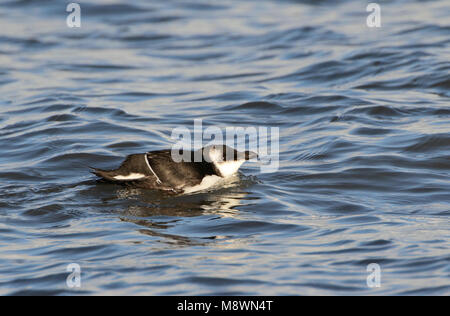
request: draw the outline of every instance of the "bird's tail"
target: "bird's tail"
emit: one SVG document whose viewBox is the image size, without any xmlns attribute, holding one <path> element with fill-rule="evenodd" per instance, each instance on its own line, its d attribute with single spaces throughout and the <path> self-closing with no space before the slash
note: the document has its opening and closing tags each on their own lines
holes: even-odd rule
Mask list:
<svg viewBox="0 0 450 316">
<path fill-rule="evenodd" d="M 115 178 L 118 174 L 116 170 L 109 170 L 111 171 L 88 167 L 93 170 L 90 172 L 97 176 L 103 179 L 108 181 L 117 182 L 117 181 Z"/>
<path fill-rule="evenodd" d="M 95 168 L 91 168 L 92 170 L 91 172 L 101 178 L 108 181 L 116 182 L 144 180 L 149 176 L 149 171 L 147 165 L 145 154 L 137 154 L 128 156 L 119 168 L 114 170 L 104 170 Z"/>
</svg>

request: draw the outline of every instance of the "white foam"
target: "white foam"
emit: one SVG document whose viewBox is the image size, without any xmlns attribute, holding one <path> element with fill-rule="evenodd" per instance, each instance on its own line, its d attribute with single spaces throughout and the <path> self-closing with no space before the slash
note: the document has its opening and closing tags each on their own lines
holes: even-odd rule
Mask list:
<svg viewBox="0 0 450 316">
<path fill-rule="evenodd" d="M 119 175 L 119 176 L 114 177 L 114 179 L 119 180 L 136 180 L 141 179 L 147 177 L 143 174 L 137 173 L 132 173 L 126 176 Z"/>
</svg>

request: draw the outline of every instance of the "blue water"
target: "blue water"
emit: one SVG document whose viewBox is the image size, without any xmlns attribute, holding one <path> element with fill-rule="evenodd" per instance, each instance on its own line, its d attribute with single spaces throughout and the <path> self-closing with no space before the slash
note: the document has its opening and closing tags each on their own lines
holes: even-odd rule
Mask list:
<svg viewBox="0 0 450 316">
<path fill-rule="evenodd" d="M 382 28 L 368 28 L 365 1 L 205 1 L 81 1 L 82 27 L 70 29 L 66 25 L 66 1 L 1 0 L 0 8 L 0 252 L 0 294 L 111 295 L 312 295 L 450 295 L 450 48 L 449 1 L 379 1 L 382 9 Z M 115 167 L 129 154 L 172 147 L 171 130 L 182 125 L 191 129 L 195 119 L 202 119 L 205 126 L 280 127 L 280 169 L 274 173 L 261 173 L 257 164 L 245 164 L 238 181 L 221 189 L 185 196 L 168 197 L 155 192 L 129 189 L 97 182 L 86 166 Z M 81 288 L 68 288 L 66 266 L 72 262 L 81 266 Z M 367 287 L 367 266 L 373 262 L 381 267 L 381 287 Z"/>
</svg>

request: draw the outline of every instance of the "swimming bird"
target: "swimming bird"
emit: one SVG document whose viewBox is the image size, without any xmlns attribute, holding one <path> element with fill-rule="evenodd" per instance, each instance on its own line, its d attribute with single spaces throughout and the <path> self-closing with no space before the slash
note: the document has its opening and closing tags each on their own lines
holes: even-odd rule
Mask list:
<svg viewBox="0 0 450 316">
<path fill-rule="evenodd" d="M 242 164 L 249 160 L 258 158 L 257 154 L 250 151 L 240 152 L 232 148 L 225 145 L 211 145 L 196 151 L 178 151 L 176 156 L 172 156 L 172 150 L 155 151 L 128 156 L 118 169 L 114 170 L 104 170 L 93 168 L 92 172 L 104 181 L 136 188 L 148 189 L 165 191 L 168 193 L 179 194 L 192 191 L 193 186 L 194 187 L 213 182 L 212 179 L 226 179 L 237 173 Z M 183 157 L 182 161 L 179 157 Z"/>
</svg>

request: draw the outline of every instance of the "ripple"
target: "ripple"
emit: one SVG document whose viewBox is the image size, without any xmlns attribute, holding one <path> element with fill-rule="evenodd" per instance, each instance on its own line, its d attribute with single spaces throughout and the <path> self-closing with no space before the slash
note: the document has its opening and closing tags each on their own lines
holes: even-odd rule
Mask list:
<svg viewBox="0 0 450 316">
<path fill-rule="evenodd" d="M 96 71 L 100 72 L 107 71 L 120 71 L 131 70 L 135 69 L 135 67 L 127 65 L 102 64 L 62 64 L 58 65 L 54 65 L 54 67 L 62 71 L 71 71 L 75 70 L 84 71 Z"/>
<path fill-rule="evenodd" d="M 435 152 L 439 153 L 446 150 L 450 150 L 450 134 L 435 134 L 431 135 L 423 136 L 417 139 L 414 144 L 405 148 L 404 151 L 408 152 L 421 153 L 431 153 Z"/>
<path fill-rule="evenodd" d="M 228 110 L 233 111 L 237 110 L 256 111 L 264 111 L 262 112 L 269 111 L 278 111 L 283 109 L 283 107 L 279 105 L 274 103 L 264 102 L 249 102 L 251 103 L 247 103 L 240 105 L 226 108 L 223 110 Z"/>
<path fill-rule="evenodd" d="M 372 128 L 362 127 L 360 128 L 355 129 L 350 133 L 357 135 L 363 136 L 380 135 L 386 135 L 393 132 L 394 131 L 390 129 Z"/>
<path fill-rule="evenodd" d="M 84 4 L 82 9 L 86 11 L 88 15 L 97 16 L 109 16 L 113 15 L 132 14 L 147 12 L 151 11 L 152 9 L 148 7 L 133 5 L 135 4 L 103 4 L 99 5 L 95 4 Z"/>
</svg>

